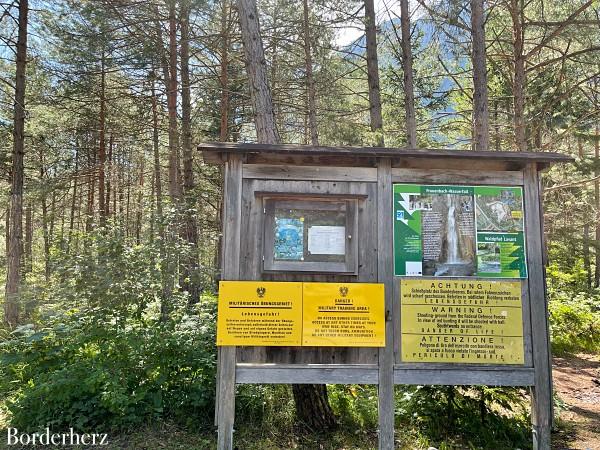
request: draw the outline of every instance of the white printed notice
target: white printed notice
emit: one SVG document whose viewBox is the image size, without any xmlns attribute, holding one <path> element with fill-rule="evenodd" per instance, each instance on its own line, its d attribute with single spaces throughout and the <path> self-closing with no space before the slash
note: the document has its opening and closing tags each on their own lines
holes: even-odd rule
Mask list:
<svg viewBox="0 0 600 450">
<path fill-rule="evenodd" d="M 310 254 L 333 255 L 345 255 L 345 226 L 313 226 L 308 228 L 308 250 Z"/>
</svg>

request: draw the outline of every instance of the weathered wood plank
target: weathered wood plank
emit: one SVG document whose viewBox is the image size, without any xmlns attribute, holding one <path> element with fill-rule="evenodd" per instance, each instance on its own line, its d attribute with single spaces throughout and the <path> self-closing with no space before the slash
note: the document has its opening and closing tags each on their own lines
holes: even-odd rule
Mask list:
<svg viewBox="0 0 600 450">
<path fill-rule="evenodd" d="M 236 368 L 236 382 L 262 384 L 266 383 L 283 384 L 378 384 L 378 370 L 377 365 L 342 365 L 330 364 L 324 365 L 274 364 L 238 364 Z"/>
<path fill-rule="evenodd" d="M 470 160 L 451 158 L 426 158 L 407 157 L 403 158 L 392 158 L 392 168 L 414 169 L 421 170 L 458 170 L 479 171 L 518 171 L 522 170 L 526 163 L 519 161 L 510 161 L 490 159 L 468 159 Z"/>
<path fill-rule="evenodd" d="M 266 164 L 245 164 L 243 167 L 243 177 L 255 179 L 290 180 L 340 181 L 359 182 L 376 182 L 377 178 L 377 169 L 368 167 L 332 167 L 310 166 L 299 166 Z"/>
<path fill-rule="evenodd" d="M 489 185 L 523 185 L 523 173 L 520 171 L 486 171 L 470 170 L 466 168 L 462 170 L 452 169 L 418 169 L 392 168 L 392 182 L 397 183 L 443 184 L 466 184 Z"/>
<path fill-rule="evenodd" d="M 244 238 L 241 243 L 242 249 L 241 279 L 260 279 L 268 281 L 362 282 L 377 282 L 377 223 L 372 218 L 376 216 L 377 196 L 377 183 L 324 182 L 316 181 L 272 180 L 244 179 L 242 228 Z M 358 276 L 350 275 L 307 273 L 284 273 L 262 272 L 263 224 L 264 219 L 262 194 L 271 193 L 290 193 L 292 192 L 320 196 L 327 195 L 358 199 L 358 249 L 359 259 Z M 376 364 L 378 359 L 378 348 L 308 347 L 238 347 L 237 359 L 238 363 L 259 363 L 298 364 L 302 363 L 319 364 Z"/>
<path fill-rule="evenodd" d="M 239 280 L 240 270 L 241 209 L 242 199 L 242 158 L 238 155 L 231 155 L 225 167 L 224 213 L 223 222 L 223 280 Z M 228 450 L 233 448 L 233 429 L 235 410 L 235 379 L 236 347 L 226 346 L 219 351 L 219 378 L 217 398 L 218 446 L 219 450 Z"/>
<path fill-rule="evenodd" d="M 532 416 L 534 449 L 549 449 L 552 418 L 552 388 L 549 341 L 548 314 L 546 297 L 542 248 L 543 243 L 538 190 L 538 176 L 535 164 L 530 164 L 524 172 L 524 192 L 525 224 L 529 281 L 529 292 L 531 316 L 532 342 L 532 352 L 535 377 L 532 389 Z"/>
<path fill-rule="evenodd" d="M 402 368 L 396 367 L 394 370 L 394 384 L 432 385 L 480 385 L 503 386 L 530 386 L 534 384 L 534 370 L 530 368 L 515 367 L 513 368 L 505 366 L 485 369 L 480 367 L 478 368 L 460 368 L 448 366 L 444 368 Z"/>
<path fill-rule="evenodd" d="M 393 285 L 394 277 L 393 273 L 392 226 L 392 172 L 391 161 L 388 157 L 380 161 L 378 168 L 377 199 L 377 234 L 378 240 L 377 244 L 378 250 L 377 260 L 378 270 L 378 281 L 385 284 L 386 347 L 379 349 L 379 372 L 378 395 L 379 430 L 379 450 L 385 450 L 394 449 L 394 413 L 395 409 L 394 398 L 393 366 L 394 360 L 394 330 L 392 318 L 393 304 Z"/>
<path fill-rule="evenodd" d="M 573 161 L 571 157 L 560 153 L 542 152 L 479 151 L 466 151 L 442 149 L 400 148 L 378 147 L 357 147 L 341 146 L 335 147 L 282 144 L 227 143 L 213 143 L 203 143 L 198 146 L 199 151 L 206 151 L 241 154 L 246 153 L 273 153 L 299 155 L 349 155 L 371 157 L 406 157 L 468 159 L 480 159 L 514 161 L 527 161 L 545 163 L 551 163 Z"/>
</svg>

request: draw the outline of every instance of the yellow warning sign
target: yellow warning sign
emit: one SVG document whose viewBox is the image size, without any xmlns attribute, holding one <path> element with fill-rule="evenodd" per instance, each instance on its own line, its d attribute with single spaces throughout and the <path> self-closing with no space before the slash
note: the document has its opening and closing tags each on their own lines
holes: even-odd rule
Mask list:
<svg viewBox="0 0 600 450">
<path fill-rule="evenodd" d="M 217 330 L 217 345 L 224 346 L 230 345 L 243 346 L 301 346 L 302 322 L 302 283 L 280 282 L 234 281 L 221 281 L 219 290 Z"/>
<path fill-rule="evenodd" d="M 354 283 L 303 283 L 303 330 L 302 345 L 311 346 L 377 347 L 385 347 L 385 325 L 384 284 Z"/>
<path fill-rule="evenodd" d="M 439 281 L 440 280 L 405 279 L 401 280 L 401 344 L 402 362 L 440 362 L 496 364 L 523 364 L 524 360 L 521 281 L 496 281 L 460 279 Z"/>
</svg>

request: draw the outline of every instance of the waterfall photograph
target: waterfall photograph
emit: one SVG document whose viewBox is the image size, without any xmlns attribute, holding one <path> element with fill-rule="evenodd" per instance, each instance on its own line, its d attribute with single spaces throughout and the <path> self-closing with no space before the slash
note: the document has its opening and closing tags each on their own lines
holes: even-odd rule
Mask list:
<svg viewBox="0 0 600 450">
<path fill-rule="evenodd" d="M 423 274 L 435 276 L 472 276 L 476 273 L 475 253 L 475 231 L 473 197 L 469 195 L 445 194 L 432 194 L 427 204 L 431 204 L 431 209 L 422 211 L 423 255 Z"/>
</svg>

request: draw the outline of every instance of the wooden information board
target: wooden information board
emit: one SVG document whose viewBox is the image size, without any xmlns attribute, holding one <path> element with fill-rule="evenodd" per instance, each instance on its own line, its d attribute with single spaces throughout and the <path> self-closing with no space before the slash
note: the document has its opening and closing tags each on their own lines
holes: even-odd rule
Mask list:
<svg viewBox="0 0 600 450">
<path fill-rule="evenodd" d="M 553 164 L 572 161 L 571 157 L 549 152 L 457 151 L 453 149 L 324 147 L 241 143 L 202 143 L 204 163 L 222 164 L 224 174 L 222 257 L 222 282 L 219 297 L 218 332 L 219 358 L 217 384 L 216 418 L 219 450 L 232 450 L 233 444 L 236 385 L 249 383 L 316 384 L 377 384 L 379 450 L 393 450 L 399 436 L 394 433 L 395 416 L 394 385 L 524 386 L 531 388 L 533 449 L 549 449 L 552 417 L 552 395 L 547 300 L 545 294 L 543 225 L 541 172 Z"/>
<path fill-rule="evenodd" d="M 403 362 L 436 362 L 501 364 L 524 364 L 524 357 L 521 281 L 500 281 L 459 279 L 441 281 L 427 280 L 403 279 L 401 283 L 401 341 Z"/>
</svg>

